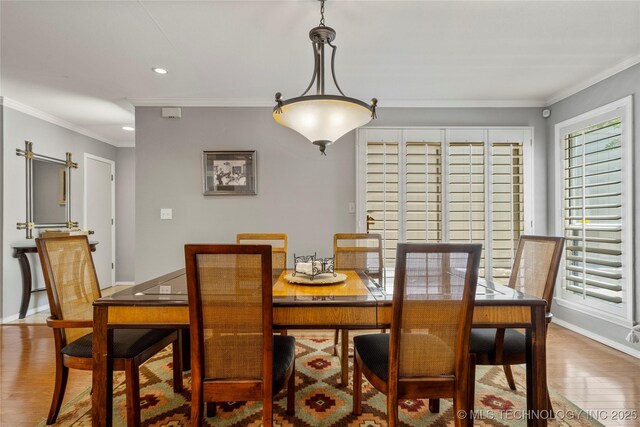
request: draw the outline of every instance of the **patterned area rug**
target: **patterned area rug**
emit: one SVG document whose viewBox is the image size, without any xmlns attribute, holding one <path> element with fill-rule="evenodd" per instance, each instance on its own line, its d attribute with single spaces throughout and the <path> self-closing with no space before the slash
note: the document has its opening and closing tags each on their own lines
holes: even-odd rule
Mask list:
<svg viewBox="0 0 640 427">
<path fill-rule="evenodd" d="M 274 425 L 286 427 L 336 427 L 340 426 L 367 427 L 386 426 L 386 397 L 377 391 L 365 380 L 363 388 L 363 414 L 359 416 L 352 415 L 352 377 L 347 388 L 339 386 L 340 378 L 339 360 L 333 354 L 333 339 L 328 337 L 297 339 L 296 382 L 296 416 L 287 416 L 285 412 L 286 402 L 285 391 L 278 394 L 274 400 Z M 190 409 L 190 375 L 185 373 L 185 392 L 174 394 L 171 383 L 172 371 L 171 352 L 166 348 L 140 368 L 141 404 L 143 425 L 176 427 L 189 425 Z M 524 410 L 526 406 L 524 369 L 517 367 L 513 370 L 518 391 L 512 392 L 508 387 L 502 369 L 498 367 L 478 367 L 476 378 L 475 418 L 474 425 L 489 426 L 526 426 Z M 453 425 L 453 408 L 450 400 L 441 400 L 440 414 L 431 414 L 428 410 L 428 402 L 421 400 L 407 400 L 400 403 L 400 425 L 407 427 L 446 426 Z M 261 426 L 261 403 L 251 402 L 229 402 L 219 405 L 216 418 L 205 418 L 205 425 L 222 427 Z M 57 425 L 66 426 L 91 426 L 90 396 L 87 390 L 68 403 L 62 408 Z M 552 392 L 552 403 L 559 418 L 550 421 L 549 425 L 568 426 L 602 426 L 597 422 L 589 419 L 574 405 L 563 397 Z M 125 390 L 123 374 L 119 373 L 113 381 L 118 385 L 114 390 L 114 426 L 126 426 Z"/>
</svg>

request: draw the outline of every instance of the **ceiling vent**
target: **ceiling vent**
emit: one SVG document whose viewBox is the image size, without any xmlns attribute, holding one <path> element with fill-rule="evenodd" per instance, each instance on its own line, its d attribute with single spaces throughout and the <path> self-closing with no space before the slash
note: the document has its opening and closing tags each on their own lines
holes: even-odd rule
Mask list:
<svg viewBox="0 0 640 427">
<path fill-rule="evenodd" d="M 165 118 L 181 118 L 181 108 L 179 107 L 163 107 L 162 110 L 162 117 Z"/>
</svg>

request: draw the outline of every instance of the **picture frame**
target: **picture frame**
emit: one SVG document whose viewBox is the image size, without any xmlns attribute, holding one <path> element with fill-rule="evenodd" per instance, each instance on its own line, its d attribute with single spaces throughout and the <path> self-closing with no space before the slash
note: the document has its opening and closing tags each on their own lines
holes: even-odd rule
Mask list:
<svg viewBox="0 0 640 427">
<path fill-rule="evenodd" d="M 216 196 L 221 195 L 257 195 L 257 152 L 255 151 L 203 151 L 203 195 L 208 196 L 212 195 Z"/>
</svg>

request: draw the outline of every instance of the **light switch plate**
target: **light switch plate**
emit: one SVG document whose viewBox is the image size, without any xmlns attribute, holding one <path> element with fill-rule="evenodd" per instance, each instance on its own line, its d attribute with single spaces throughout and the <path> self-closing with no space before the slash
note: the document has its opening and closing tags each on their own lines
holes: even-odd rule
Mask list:
<svg viewBox="0 0 640 427">
<path fill-rule="evenodd" d="M 170 208 L 161 208 L 160 213 L 160 219 L 163 220 L 171 220 L 172 218 L 172 209 Z"/>
<path fill-rule="evenodd" d="M 348 213 L 353 214 L 355 213 L 355 203 L 353 202 L 349 202 L 348 205 Z"/>
</svg>

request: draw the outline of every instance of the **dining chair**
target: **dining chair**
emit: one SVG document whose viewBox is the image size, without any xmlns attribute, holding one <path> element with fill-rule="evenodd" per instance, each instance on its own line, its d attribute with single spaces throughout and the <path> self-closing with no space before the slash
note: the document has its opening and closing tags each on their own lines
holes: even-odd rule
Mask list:
<svg viewBox="0 0 640 427">
<path fill-rule="evenodd" d="M 288 244 L 288 235 L 283 233 L 238 233 L 236 236 L 236 244 L 270 244 L 272 247 L 272 266 L 273 270 L 283 270 L 287 268 Z"/>
<path fill-rule="evenodd" d="M 273 335 L 272 288 L 272 253 L 270 245 L 186 244 L 185 249 L 191 344 L 192 393 L 191 408 L 191 426 L 201 426 L 203 417 L 203 402 L 207 402 L 207 416 L 215 416 L 215 401 L 263 401 L 263 426 L 271 426 L 273 422 L 273 396 L 287 384 L 287 414 L 294 414 L 295 380 L 295 339 L 289 336 Z"/>
<path fill-rule="evenodd" d="M 552 316 L 550 312 L 556 280 L 562 255 L 564 238 L 558 237 L 524 235 L 520 237 L 514 260 L 508 286 L 529 295 L 541 298 L 546 301 L 547 325 L 551 320 Z M 475 363 L 482 365 L 502 365 L 510 388 L 517 390 L 510 365 L 526 363 L 526 342 L 524 334 L 515 329 L 491 329 L 475 328 L 471 330 L 470 351 L 475 354 Z M 551 405 L 549 399 L 549 410 Z"/>
<path fill-rule="evenodd" d="M 334 262 L 334 267 L 336 270 L 343 269 L 364 271 L 368 275 L 377 280 L 381 280 L 383 273 L 382 250 L 382 238 L 380 234 L 370 233 L 336 233 L 333 240 Z M 349 333 L 348 329 L 334 330 L 334 356 L 340 356 L 341 372 L 341 384 L 345 386 L 348 384 L 348 353 Z M 342 340 L 342 346 L 339 351 L 339 347 L 340 337 Z"/>
<path fill-rule="evenodd" d="M 277 272 L 287 269 L 288 243 L 288 235 L 283 233 L 238 233 L 236 236 L 236 244 L 270 244 L 272 247 L 272 271 Z M 275 332 L 283 335 L 287 335 L 287 329 L 279 329 Z"/>
<path fill-rule="evenodd" d="M 55 346 L 56 367 L 54 392 L 50 409 L 47 419 L 47 424 L 55 423 L 64 397 L 69 369 L 92 370 L 93 359 L 92 348 L 93 335 L 92 330 L 93 308 L 92 304 L 101 294 L 87 236 L 70 236 L 65 237 L 37 238 L 36 243 L 42 267 L 51 314 L 46 324 L 53 329 Z M 113 334 L 113 370 L 125 371 L 127 418 L 127 426 L 139 426 L 141 422 L 139 380 L 139 366 L 171 343 L 173 352 L 173 385 L 175 393 L 183 390 L 179 333 L 174 329 L 114 329 Z"/>
<path fill-rule="evenodd" d="M 398 400 L 428 398 L 428 399 L 453 398 L 455 426 L 468 425 L 469 420 L 457 415 L 463 410 L 468 415 L 473 408 L 473 401 L 468 401 L 469 365 L 469 336 L 471 328 L 480 257 L 482 248 L 480 244 L 431 244 L 401 243 L 397 247 L 397 254 L 394 278 L 392 317 L 390 334 L 368 334 L 354 337 L 354 349 L 353 412 L 358 416 L 362 411 L 362 374 L 366 377 L 373 387 L 387 395 L 388 426 L 393 427 L 398 426 Z"/>
<path fill-rule="evenodd" d="M 382 257 L 382 235 L 374 233 L 337 233 L 333 235 L 333 265 L 336 270 L 358 270 L 366 272 L 370 276 L 378 280 L 382 279 L 383 270 Z M 333 356 L 340 356 L 341 384 L 347 386 L 349 379 L 349 329 L 336 329 L 334 333 L 333 348 Z M 339 349 L 340 338 L 342 338 L 342 347 Z"/>
</svg>

